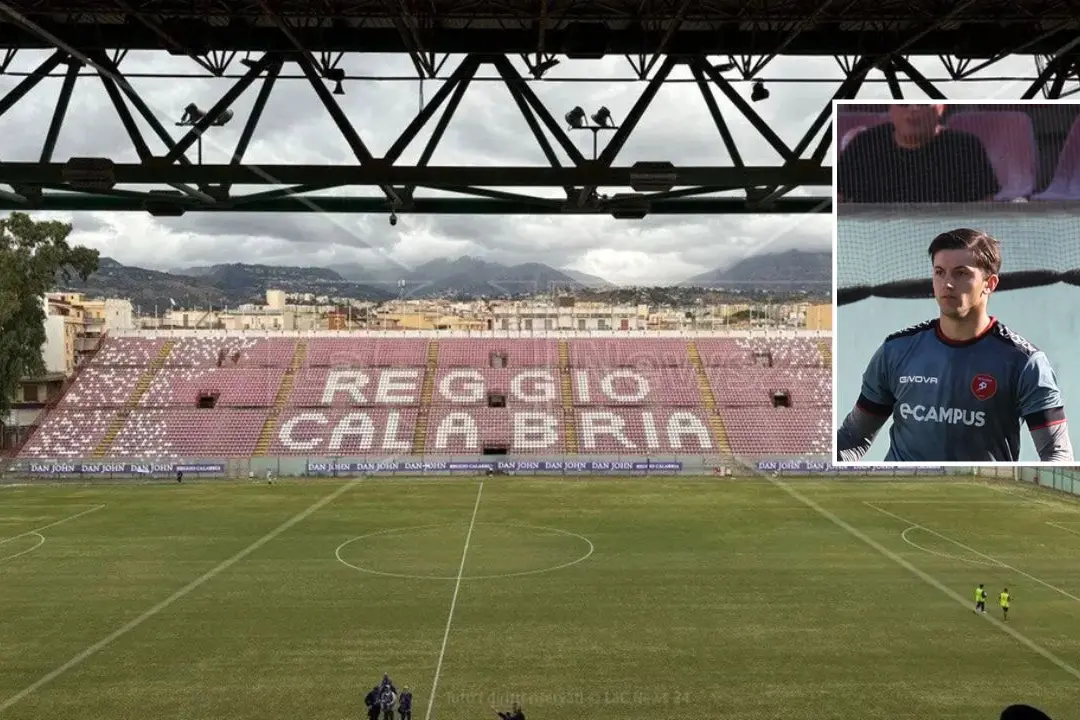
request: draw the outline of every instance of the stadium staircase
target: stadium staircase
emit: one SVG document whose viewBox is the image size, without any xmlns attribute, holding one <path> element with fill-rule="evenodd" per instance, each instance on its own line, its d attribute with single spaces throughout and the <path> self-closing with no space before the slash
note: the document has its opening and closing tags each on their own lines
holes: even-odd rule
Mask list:
<svg viewBox="0 0 1080 720">
<path fill-rule="evenodd" d="M 264 456 L 269 453 L 278 419 L 286 407 L 291 396 L 296 374 L 302 367 L 307 354 L 307 342 L 302 340 L 296 344 L 291 362 L 282 379 L 275 397 L 274 404 L 263 425 L 253 455 L 258 456 Z"/>
<path fill-rule="evenodd" d="M 822 359 L 826 367 L 832 368 L 832 351 L 831 342 L 824 340 L 818 340 L 817 343 Z"/>
<path fill-rule="evenodd" d="M 163 367 L 175 344 L 171 339 L 164 343 L 157 356 L 143 373 L 124 405 L 111 422 L 105 434 L 93 453 L 93 459 L 101 459 L 107 457 L 116 438 L 126 423 L 131 413 L 137 406 L 150 387 L 154 379 Z"/>
<path fill-rule="evenodd" d="M 438 368 L 438 362 L 439 348 L 438 341 L 434 340 L 428 344 L 428 354 L 425 372 L 421 392 L 421 400 L 414 432 L 412 447 L 413 454 L 421 456 L 425 454 L 431 406 L 434 394 L 434 386 Z"/>
<path fill-rule="evenodd" d="M 688 353 L 697 375 L 700 393 L 703 404 L 707 410 L 718 452 L 725 455 L 731 455 L 732 451 L 723 421 L 717 409 L 717 401 L 699 352 L 696 341 L 691 341 L 688 345 Z"/>
<path fill-rule="evenodd" d="M 563 410 L 564 442 L 566 454 L 575 454 L 579 452 L 575 418 L 571 375 L 569 345 L 567 341 L 561 339 L 558 346 L 558 353 L 561 384 L 561 391 Z"/>
</svg>

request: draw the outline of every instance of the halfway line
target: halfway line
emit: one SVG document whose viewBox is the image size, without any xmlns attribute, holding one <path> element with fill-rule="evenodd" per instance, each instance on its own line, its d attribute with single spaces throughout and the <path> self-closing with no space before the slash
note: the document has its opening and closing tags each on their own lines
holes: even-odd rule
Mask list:
<svg viewBox="0 0 1080 720">
<path fill-rule="evenodd" d="M 778 479 L 766 476 L 769 481 L 809 508 L 816 512 L 892 561 L 918 577 L 926 583 L 948 596 L 966 609 L 970 609 L 969 603 L 956 592 L 903 558 L 877 542 L 859 530 Z M 982 618 L 1064 671 L 1080 681 L 1080 671 L 1073 667 L 1010 626 L 998 620 L 990 614 L 981 614 Z"/>
<path fill-rule="evenodd" d="M 64 673 L 80 664 L 170 606 L 174 603 L 244 558 L 337 498 L 362 479 L 358 478 L 347 483 L 280 525 L 272 531 L 152 607 L 111 634 L 81 652 L 57 668 L 5 701 L 0 704 L 0 715 L 39 689 Z"/>
<path fill-rule="evenodd" d="M 448 640 L 459 591 L 463 577 L 467 555 L 481 499 L 483 488 L 483 481 L 480 481 L 470 524 L 468 529 L 452 599 L 433 682 L 432 689 L 428 699 L 425 715 L 425 720 L 430 720 L 439 678 Z"/>
</svg>

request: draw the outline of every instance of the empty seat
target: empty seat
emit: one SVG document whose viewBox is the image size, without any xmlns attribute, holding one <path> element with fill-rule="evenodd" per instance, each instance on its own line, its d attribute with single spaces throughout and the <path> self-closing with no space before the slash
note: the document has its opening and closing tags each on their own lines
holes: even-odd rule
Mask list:
<svg viewBox="0 0 1080 720">
<path fill-rule="evenodd" d="M 948 127 L 976 135 L 981 141 L 994 168 L 1001 188 L 994 199 L 1006 201 L 1029 197 L 1034 192 L 1037 173 L 1037 147 L 1032 120 L 1026 112 L 974 111 L 964 111 L 951 116 L 948 121 Z"/>
<path fill-rule="evenodd" d="M 1052 180 L 1043 192 L 1035 194 L 1032 199 L 1037 200 L 1073 200 L 1080 199 L 1080 118 L 1076 119 L 1071 127 L 1063 148 L 1060 154 Z"/>
<path fill-rule="evenodd" d="M 436 354 L 430 340 L 413 338 L 323 337 L 308 339 L 215 335 L 175 340 L 169 355 L 161 356 L 166 340 L 154 336 L 109 338 L 91 365 L 83 368 L 58 407 L 47 416 L 19 454 L 26 459 L 90 459 L 121 412 L 126 414 L 106 458 L 142 461 L 250 458 L 263 438 L 271 456 L 401 458 L 415 453 L 476 456 L 491 448 L 505 449 L 510 455 L 561 456 L 574 444 L 582 455 L 714 455 L 721 419 L 733 451 L 744 457 L 829 453 L 831 373 L 823 358 L 822 341 L 805 337 L 619 338 L 570 338 L 565 345 L 550 339 L 439 339 Z M 292 374 L 288 369 L 301 341 L 307 346 L 305 365 Z M 792 407 L 773 407 L 773 393 L 786 392 Z M 205 392 L 217 397 L 213 408 L 195 407 Z M 505 406 L 491 407 L 491 395 L 500 395 Z M 493 353 L 506 361 L 492 366 Z"/>
</svg>

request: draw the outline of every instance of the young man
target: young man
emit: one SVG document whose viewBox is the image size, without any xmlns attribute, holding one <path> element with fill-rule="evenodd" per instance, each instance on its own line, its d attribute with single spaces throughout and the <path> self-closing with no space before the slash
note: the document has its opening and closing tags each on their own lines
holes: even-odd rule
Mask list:
<svg viewBox="0 0 1080 720">
<path fill-rule="evenodd" d="M 985 605 L 987 597 L 987 592 L 983 584 L 980 583 L 978 587 L 975 591 L 975 613 L 985 613 Z"/>
<path fill-rule="evenodd" d="M 1007 616 L 1010 604 L 1011 598 L 1007 588 L 1003 588 L 1005 589 L 1000 593 L 999 598 L 1000 605 L 1003 613 L 1003 620 L 1007 622 Z"/>
<path fill-rule="evenodd" d="M 857 461 L 865 455 L 889 416 L 893 416 L 887 462 L 1006 462 L 1019 460 L 1021 419 L 1027 423 L 1041 461 L 1068 462 L 1073 460 L 1063 401 L 1053 370 L 1045 354 L 987 314 L 988 299 L 998 285 L 1001 262 L 999 243 L 982 231 L 958 229 L 938 235 L 928 247 L 933 269 L 933 288 L 940 312 L 940 317 L 890 335 L 872 357 L 864 373 L 860 397 L 837 432 L 838 461 Z"/>
</svg>

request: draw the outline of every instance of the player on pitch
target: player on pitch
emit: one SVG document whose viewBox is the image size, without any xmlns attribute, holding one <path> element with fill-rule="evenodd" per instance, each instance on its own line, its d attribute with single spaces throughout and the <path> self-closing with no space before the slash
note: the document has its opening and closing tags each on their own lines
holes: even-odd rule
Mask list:
<svg viewBox="0 0 1080 720">
<path fill-rule="evenodd" d="M 1047 356 L 987 313 L 988 298 L 998 286 L 1001 261 L 999 242 L 982 231 L 958 229 L 938 235 L 928 247 L 933 267 L 933 288 L 941 316 L 889 335 L 865 368 L 859 399 L 837 432 L 838 461 L 857 461 L 863 457 L 889 417 L 893 418 L 887 462 L 1014 462 L 1019 460 L 1021 419 L 1028 425 L 1041 461 L 1068 462 L 1073 460 L 1063 400 Z"/>
</svg>

